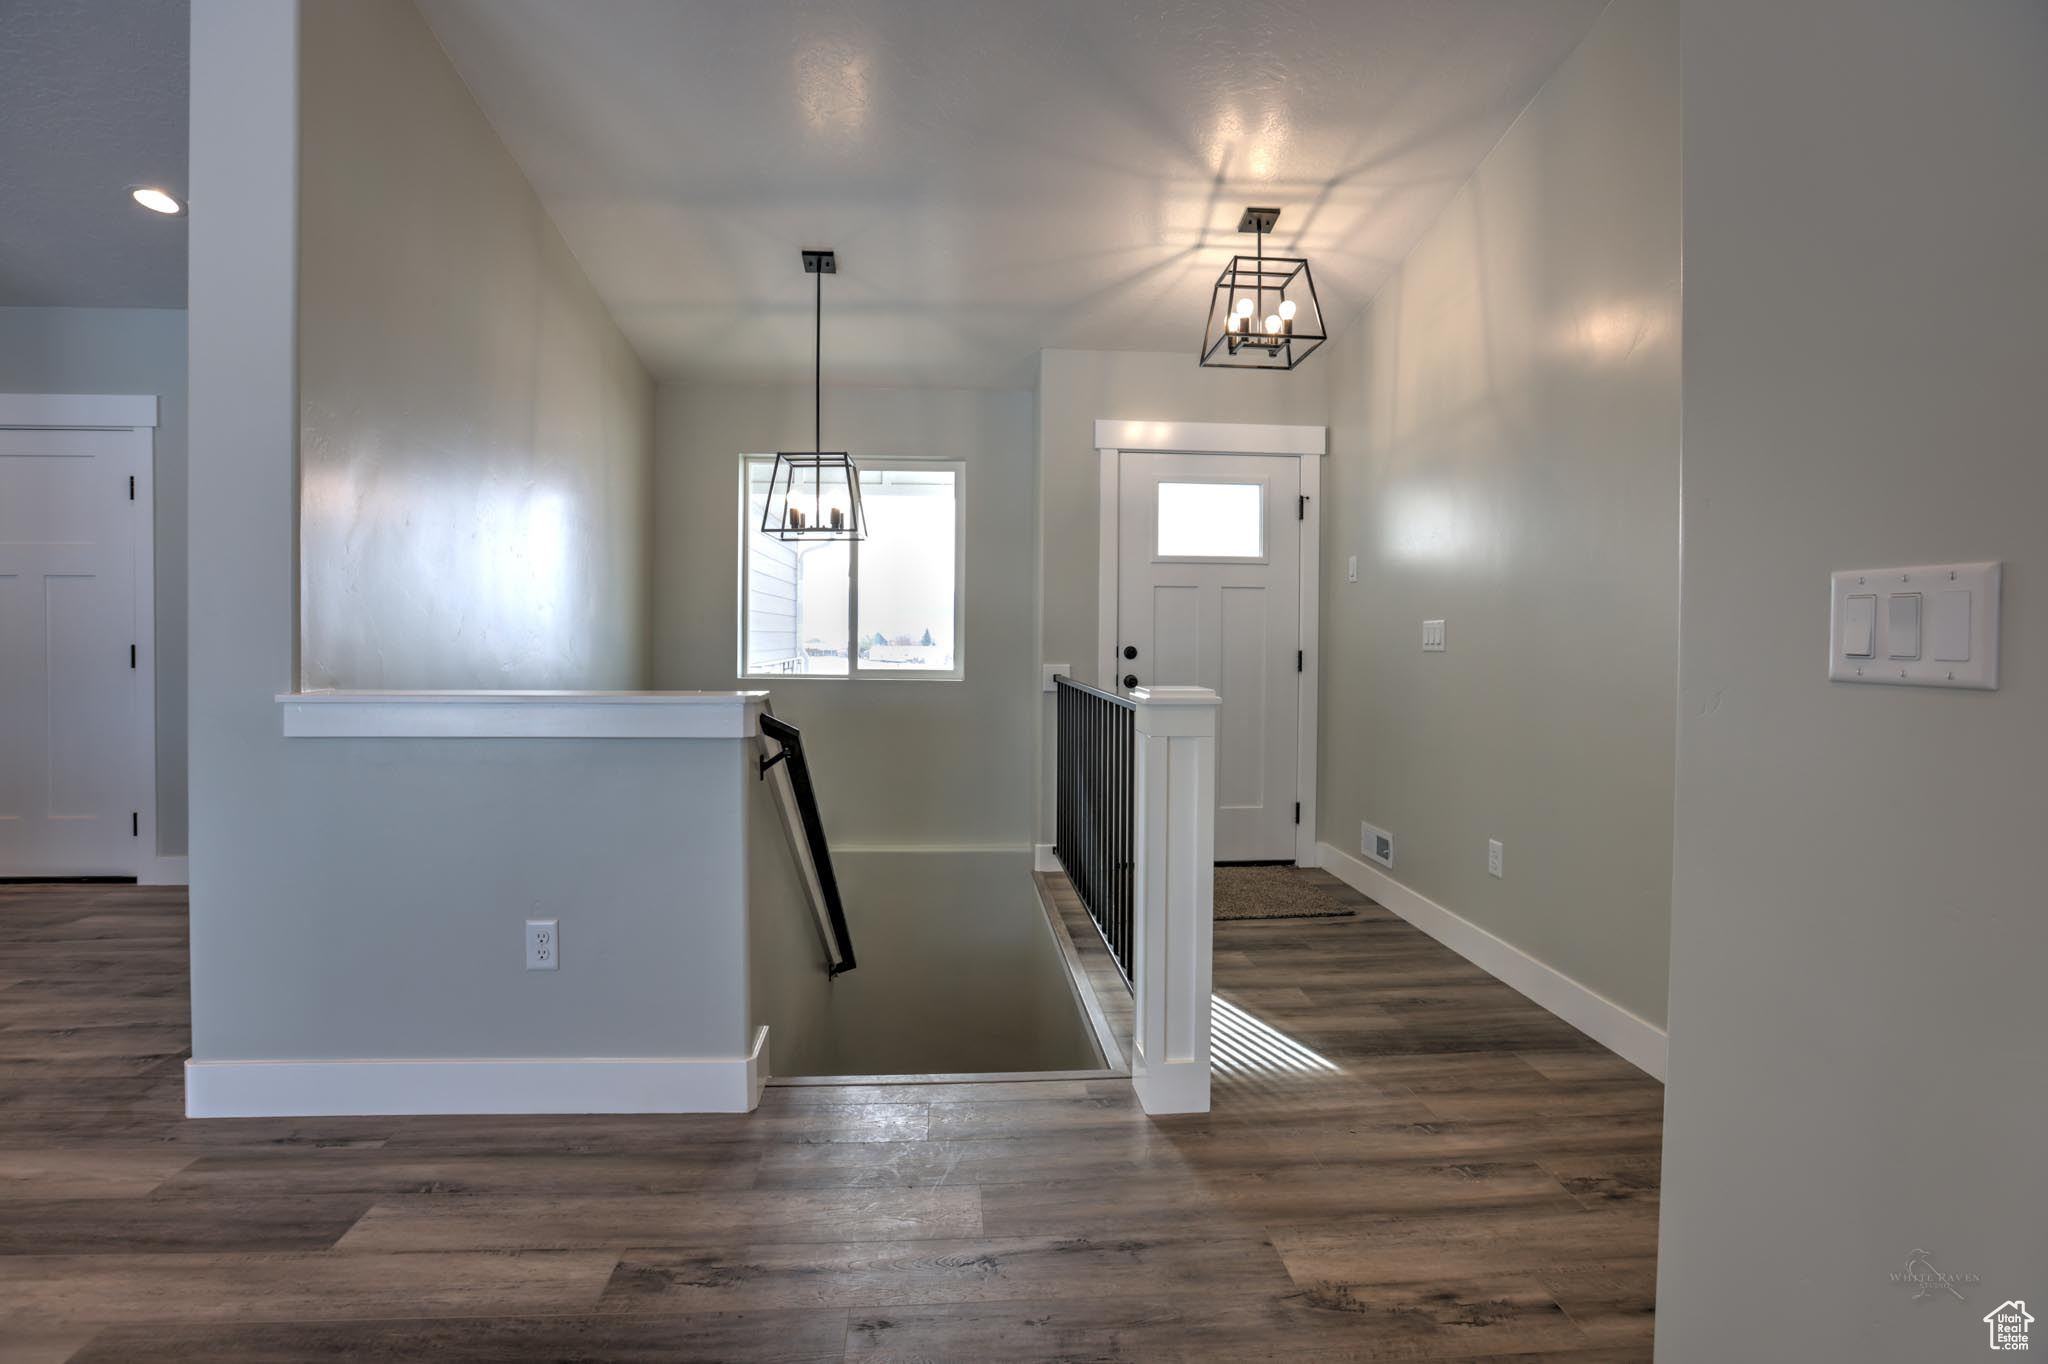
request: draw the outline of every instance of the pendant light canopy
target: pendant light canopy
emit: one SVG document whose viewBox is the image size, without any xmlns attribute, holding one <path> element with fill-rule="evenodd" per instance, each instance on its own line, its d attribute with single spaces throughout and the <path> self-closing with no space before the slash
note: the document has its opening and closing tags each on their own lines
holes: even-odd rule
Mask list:
<svg viewBox="0 0 2048 1364">
<path fill-rule="evenodd" d="M 836 255 L 831 250 L 803 250 L 803 269 L 817 278 L 814 324 L 814 448 L 813 452 L 778 452 L 767 492 L 762 532 L 784 540 L 857 540 L 865 538 L 858 469 L 848 452 L 822 452 L 822 278 L 836 272 Z"/>
<path fill-rule="evenodd" d="M 1272 231 L 1281 210 L 1274 207 L 1248 207 L 1241 218 L 1238 231 L 1257 234 L 1254 255 L 1233 254 L 1214 285 L 1200 361 L 1202 366 L 1289 370 L 1296 366 L 1328 339 L 1307 259 L 1267 256 L 1263 253 L 1263 236 Z"/>
</svg>

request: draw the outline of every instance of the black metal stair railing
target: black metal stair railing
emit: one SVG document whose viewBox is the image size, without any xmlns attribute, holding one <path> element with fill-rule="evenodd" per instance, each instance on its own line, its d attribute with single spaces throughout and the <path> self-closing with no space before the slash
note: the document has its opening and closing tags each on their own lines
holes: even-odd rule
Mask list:
<svg viewBox="0 0 2048 1364">
<path fill-rule="evenodd" d="M 1135 706 L 1129 699 L 1057 676 L 1056 855 L 1126 981 L 1134 986 Z"/>
<path fill-rule="evenodd" d="M 801 821 L 803 834 L 834 941 L 828 946 L 834 959 L 828 966 L 831 977 L 855 968 L 855 957 L 844 910 L 798 727 L 766 714 L 758 720 L 762 734 L 775 741 L 778 752 L 759 758 L 760 775 L 765 780 L 774 766 L 786 763 L 789 784 Z"/>
</svg>

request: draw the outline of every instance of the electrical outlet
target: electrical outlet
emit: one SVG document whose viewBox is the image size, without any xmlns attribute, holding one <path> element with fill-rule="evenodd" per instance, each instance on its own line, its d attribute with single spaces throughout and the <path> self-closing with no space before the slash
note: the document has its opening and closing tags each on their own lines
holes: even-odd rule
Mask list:
<svg viewBox="0 0 2048 1364">
<path fill-rule="evenodd" d="M 530 971 L 551 971 L 559 969 L 559 952 L 558 921 L 553 919 L 526 921 L 526 969 Z"/>
<path fill-rule="evenodd" d="M 1390 869 L 1394 866 L 1393 836 L 1388 832 L 1367 823 L 1361 822 L 1361 851 L 1365 857 Z"/>
<path fill-rule="evenodd" d="M 1423 625 L 1423 651 L 1445 651 L 1445 620 L 1424 620 Z"/>
<path fill-rule="evenodd" d="M 1504 878 L 1504 853 L 1503 844 L 1498 840 L 1488 840 L 1487 866 L 1489 874 L 1496 878 Z"/>
</svg>

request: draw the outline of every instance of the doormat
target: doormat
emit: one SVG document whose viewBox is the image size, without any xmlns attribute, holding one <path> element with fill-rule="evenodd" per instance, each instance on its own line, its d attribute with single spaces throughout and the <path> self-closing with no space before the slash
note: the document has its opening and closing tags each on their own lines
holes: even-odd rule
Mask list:
<svg viewBox="0 0 2048 1364">
<path fill-rule="evenodd" d="M 1340 917 L 1351 916 L 1356 912 L 1315 883 L 1301 876 L 1296 868 L 1280 866 L 1218 866 L 1214 873 L 1214 918 L 1218 921 Z"/>
</svg>

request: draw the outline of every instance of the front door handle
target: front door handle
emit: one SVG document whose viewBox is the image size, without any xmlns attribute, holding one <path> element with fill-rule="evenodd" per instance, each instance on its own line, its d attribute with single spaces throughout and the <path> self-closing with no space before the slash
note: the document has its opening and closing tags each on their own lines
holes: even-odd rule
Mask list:
<svg viewBox="0 0 2048 1364">
<path fill-rule="evenodd" d="M 1122 680 L 1123 686 L 1127 689 L 1131 689 L 1139 686 L 1139 680 L 1136 675 L 1126 673 Z"/>
</svg>

